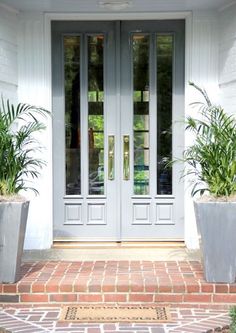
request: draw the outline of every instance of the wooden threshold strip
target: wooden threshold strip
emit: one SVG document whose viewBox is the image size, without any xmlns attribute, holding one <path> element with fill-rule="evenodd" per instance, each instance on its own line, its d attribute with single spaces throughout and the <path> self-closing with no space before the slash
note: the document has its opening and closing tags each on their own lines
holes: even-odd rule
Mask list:
<svg viewBox="0 0 236 333">
<path fill-rule="evenodd" d="M 128 241 L 118 242 L 112 242 L 106 241 L 100 242 L 68 241 L 54 241 L 53 244 L 53 248 L 67 249 L 72 248 L 76 249 L 81 248 L 132 248 L 178 248 L 180 247 L 184 249 L 185 245 L 184 241 L 155 241 L 157 242 L 151 241 L 135 241 L 137 242 L 132 241 L 126 242 Z"/>
</svg>

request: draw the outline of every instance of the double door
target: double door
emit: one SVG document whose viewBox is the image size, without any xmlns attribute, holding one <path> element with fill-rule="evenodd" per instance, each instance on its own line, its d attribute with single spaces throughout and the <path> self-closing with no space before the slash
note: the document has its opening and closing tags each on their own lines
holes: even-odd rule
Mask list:
<svg viewBox="0 0 236 333">
<path fill-rule="evenodd" d="M 53 147 L 54 179 L 54 238 L 58 240 L 150 240 L 183 239 L 183 184 L 179 181 L 180 165 L 167 163 L 174 157 L 180 156 L 183 148 L 183 126 L 181 121 L 183 117 L 184 63 L 184 21 L 121 21 L 102 22 L 52 22 Z"/>
</svg>

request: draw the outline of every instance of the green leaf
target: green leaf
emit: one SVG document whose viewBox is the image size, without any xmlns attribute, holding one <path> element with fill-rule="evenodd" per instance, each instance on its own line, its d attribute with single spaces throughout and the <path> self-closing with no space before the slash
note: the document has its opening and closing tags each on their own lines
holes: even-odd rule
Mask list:
<svg viewBox="0 0 236 333">
<path fill-rule="evenodd" d="M 35 137 L 34 134 L 43 130 L 46 128 L 39 118 L 48 116 L 49 112 L 43 108 L 21 103 L 15 106 L 8 100 L 5 102 L 2 96 L 0 107 L 0 194 L 3 195 L 15 194 L 22 190 L 30 189 L 37 193 L 37 190 L 27 184 L 29 184 L 31 179 L 38 178 L 40 174 L 39 171 L 45 164 L 43 160 L 33 157 L 43 149 Z"/>
<path fill-rule="evenodd" d="M 190 176 L 193 181 L 192 195 L 202 194 L 208 191 L 214 196 L 228 196 L 236 194 L 236 121 L 234 116 L 227 114 L 221 106 L 217 106 L 212 104 L 205 90 L 190 81 L 190 85 L 199 91 L 204 98 L 205 103 L 200 102 L 192 103 L 193 106 L 198 108 L 199 119 L 188 117 L 186 121 L 186 131 L 190 131 L 195 137 L 194 143 L 183 152 L 183 158 L 177 160 L 183 162 L 186 166 L 182 176 Z"/>
</svg>

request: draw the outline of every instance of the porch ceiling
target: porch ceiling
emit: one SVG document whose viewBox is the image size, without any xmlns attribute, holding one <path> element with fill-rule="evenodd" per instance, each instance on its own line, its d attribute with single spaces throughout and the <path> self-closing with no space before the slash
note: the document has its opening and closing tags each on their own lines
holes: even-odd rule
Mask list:
<svg viewBox="0 0 236 333">
<path fill-rule="evenodd" d="M 27 11 L 56 12 L 90 12 L 94 13 L 99 12 L 109 11 L 99 6 L 99 2 L 120 2 L 123 0 L 103 0 L 105 1 L 97 0 L 39 0 L 0 0 L 0 4 L 2 3 L 20 11 Z M 182 11 L 212 9 L 216 9 L 228 4 L 232 2 L 232 0 L 163 0 L 129 0 L 132 4 L 126 9 L 122 11 L 127 12 L 150 12 L 156 11 L 160 12 L 175 11 Z"/>
</svg>

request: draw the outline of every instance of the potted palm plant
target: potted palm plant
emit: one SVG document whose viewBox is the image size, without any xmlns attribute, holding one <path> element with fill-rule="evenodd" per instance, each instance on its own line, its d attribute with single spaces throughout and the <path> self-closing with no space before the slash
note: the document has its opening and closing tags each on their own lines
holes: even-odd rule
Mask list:
<svg viewBox="0 0 236 333">
<path fill-rule="evenodd" d="M 188 117 L 186 121 L 186 130 L 191 132 L 194 137 L 194 143 L 185 150 L 183 160 L 186 166 L 184 175 L 191 175 L 191 179 L 193 180 L 192 195 L 198 198 L 194 202 L 194 206 L 198 231 L 203 258 L 203 262 L 205 277 L 208 282 L 224 282 L 231 283 L 235 281 L 236 273 L 236 193 L 236 120 L 234 116 L 227 114 L 221 106 L 212 104 L 206 91 L 193 83 L 189 84 L 199 91 L 203 98 L 204 102 L 193 103 L 198 109 L 198 118 Z"/>
<path fill-rule="evenodd" d="M 35 157 L 35 153 L 41 149 L 39 142 L 35 139 L 34 134 L 45 129 L 45 125 L 37 117 L 45 116 L 49 113 L 45 109 L 26 104 L 19 103 L 16 107 L 7 100 L 6 102 L 2 99 L 0 109 L 0 282 L 7 283 L 11 283 L 15 282 L 19 279 L 19 275 L 25 235 L 27 217 L 28 213 L 29 201 L 20 195 L 24 190 L 30 189 L 37 193 L 37 190 L 30 185 L 34 178 L 39 177 L 39 170 L 45 164 L 42 159 Z"/>
</svg>

